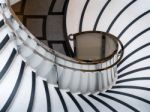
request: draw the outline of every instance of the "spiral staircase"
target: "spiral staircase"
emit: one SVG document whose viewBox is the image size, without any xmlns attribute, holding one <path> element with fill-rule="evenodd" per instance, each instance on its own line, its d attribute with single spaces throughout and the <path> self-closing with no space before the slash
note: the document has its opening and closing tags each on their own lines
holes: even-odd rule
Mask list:
<svg viewBox="0 0 150 112">
<path fill-rule="evenodd" d="M 122 59 L 114 70 L 117 70 L 116 82 L 112 83 L 112 87 L 106 87 L 111 80 L 108 75 L 100 74 L 99 78 L 102 78 L 104 91 L 94 91 L 98 83 L 94 83 L 101 68 L 97 69 L 97 65 L 90 66 L 73 59 L 65 56 L 48 47 L 35 38 L 19 20 L 14 13 L 7 0 L 0 0 L 0 112 L 150 112 L 150 55 L 149 51 L 150 47 L 150 21 L 149 23 L 150 15 L 150 2 L 146 0 L 73 0 L 67 1 L 68 5 L 66 12 L 66 25 L 67 35 L 89 30 L 96 31 L 101 31 L 113 34 L 121 40 L 124 46 L 124 54 Z M 69 41 L 72 48 L 73 48 L 73 43 Z M 77 90 L 80 92 L 73 92 Z M 71 91 L 70 88 L 74 88 Z"/>
</svg>

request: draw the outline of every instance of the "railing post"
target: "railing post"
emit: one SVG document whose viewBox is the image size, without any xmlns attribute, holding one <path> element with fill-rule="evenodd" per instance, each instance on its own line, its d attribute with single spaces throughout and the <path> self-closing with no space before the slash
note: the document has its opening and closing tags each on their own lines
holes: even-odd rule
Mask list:
<svg viewBox="0 0 150 112">
<path fill-rule="evenodd" d="M 57 64 L 56 60 L 57 62 L 55 51 L 52 51 L 52 52 L 54 56 L 54 65 L 56 72 L 56 79 L 57 77 L 56 82 L 59 86 L 59 82 L 58 79 L 58 77 L 59 79 L 58 74 L 59 76 L 57 66 L 56 62 Z"/>
</svg>

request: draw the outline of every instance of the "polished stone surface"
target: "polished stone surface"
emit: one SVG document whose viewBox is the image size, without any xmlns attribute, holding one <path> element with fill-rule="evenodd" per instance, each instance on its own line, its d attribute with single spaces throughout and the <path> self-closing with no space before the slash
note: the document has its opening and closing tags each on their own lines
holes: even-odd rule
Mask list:
<svg viewBox="0 0 150 112">
<path fill-rule="evenodd" d="M 63 24 L 64 8 L 66 2 L 65 1 L 65 0 L 26 0 L 22 0 L 22 1 L 12 6 L 13 10 L 15 11 L 19 18 L 26 27 L 40 40 L 50 47 L 54 46 L 53 48 L 58 51 L 64 53 L 62 54 L 66 54 L 64 48 L 65 41 Z M 58 41 L 58 45 L 57 43 Z M 35 4 L 37 5 L 34 5 Z"/>
</svg>

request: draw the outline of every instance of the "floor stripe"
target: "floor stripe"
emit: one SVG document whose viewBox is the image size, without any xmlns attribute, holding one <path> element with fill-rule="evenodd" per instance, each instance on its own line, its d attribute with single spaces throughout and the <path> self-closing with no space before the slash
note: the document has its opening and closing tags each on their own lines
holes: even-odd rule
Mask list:
<svg viewBox="0 0 150 112">
<path fill-rule="evenodd" d="M 52 0 L 51 4 L 50 5 L 48 14 L 49 14 L 54 11 L 53 10 L 53 9 L 55 5 L 56 1 L 57 0 Z"/>
<path fill-rule="evenodd" d="M 112 100 L 117 102 L 127 107 L 135 112 L 140 112 L 140 111 L 128 104 L 118 99 L 108 95 L 100 93 L 99 95 Z"/>
<path fill-rule="evenodd" d="M 0 24 L 0 28 L 5 24 L 3 19 L 2 21 L 1 19 Z"/>
<path fill-rule="evenodd" d="M 149 31 L 150 29 L 150 27 L 147 28 L 138 34 L 130 40 L 124 45 L 124 49 L 128 46 L 136 39 L 141 36 L 145 33 Z"/>
<path fill-rule="evenodd" d="M 66 26 L 67 22 L 66 24 L 67 20 L 66 22 L 67 15 L 67 12 L 69 1 L 70 0 L 66 0 L 63 10 L 64 14 L 63 19 L 63 27 L 64 31 L 63 29 L 64 35 L 65 39 L 64 37 L 65 41 L 65 43 L 64 47 L 66 55 L 70 57 L 74 57 L 74 53 L 70 45 L 68 37 L 67 28 L 67 24 Z"/>
<path fill-rule="evenodd" d="M 85 12 L 90 0 L 87 0 L 82 11 L 82 13 L 80 19 L 79 28 L 79 32 L 82 32 L 83 19 L 84 19 Z"/>
<path fill-rule="evenodd" d="M 30 100 L 29 105 L 27 111 L 28 112 L 32 112 L 33 105 L 35 97 L 35 93 L 36 81 L 36 75 L 33 71 L 32 74 L 32 86 Z"/>
<path fill-rule="evenodd" d="M 3 48 L 8 41 L 10 39 L 8 34 L 7 34 L 0 44 L 0 50 Z"/>
<path fill-rule="evenodd" d="M 13 62 L 13 58 L 14 59 L 17 52 L 16 49 L 13 49 L 13 50 L 7 62 L 0 73 L 0 80 L 1 80 L 7 71 L 9 67 L 10 67 L 12 62 Z"/>
<path fill-rule="evenodd" d="M 125 61 L 134 54 L 139 51 L 149 46 L 150 46 L 150 42 L 149 42 L 145 44 L 134 50 L 134 51 L 130 53 L 125 57 L 121 60 L 117 66 L 118 67 Z"/>
<path fill-rule="evenodd" d="M 82 98 L 85 102 L 89 104 L 90 107 L 91 105 L 91 109 L 92 107 L 94 111 L 95 109 L 95 112 L 101 112 L 93 105 L 94 104 L 90 102 L 83 94 L 79 94 L 80 98 Z"/>
<path fill-rule="evenodd" d="M 143 57 L 134 61 L 130 63 L 118 70 L 118 74 L 119 74 L 126 69 L 131 66 L 145 60 L 150 58 L 150 55 Z"/>
<path fill-rule="evenodd" d="M 128 85 L 124 85 L 120 86 L 121 85 L 115 85 L 117 86 L 113 86 L 112 89 L 135 89 L 147 91 L 150 91 L 150 88 L 137 86 Z"/>
<path fill-rule="evenodd" d="M 111 106 L 110 105 L 99 98 L 93 95 L 89 95 L 89 96 L 102 104 L 108 108 L 113 112 L 119 112 Z"/>
<path fill-rule="evenodd" d="M 82 108 L 78 102 L 72 94 L 71 92 L 67 92 L 67 93 L 74 103 L 77 107 L 80 112 L 84 112 Z"/>
<path fill-rule="evenodd" d="M 64 108 L 64 112 L 68 112 L 67 106 L 61 93 L 59 89 L 60 88 L 55 87 L 55 88 L 60 99 L 63 107 Z"/>
<path fill-rule="evenodd" d="M 23 60 L 22 62 L 19 75 L 15 85 L 12 92 L 7 101 L 1 110 L 1 112 L 6 112 L 13 100 L 17 92 L 21 82 L 24 71 L 25 66 L 25 62 Z M 15 74 L 14 73 L 14 75 L 15 75 Z"/>
<path fill-rule="evenodd" d="M 120 39 L 122 35 L 126 32 L 127 29 L 137 21 L 149 13 L 150 13 L 150 10 L 149 10 L 145 12 L 136 18 L 124 28 L 121 32 L 117 37 Z"/>
<path fill-rule="evenodd" d="M 128 75 L 138 72 L 146 70 L 149 70 L 150 68 L 150 66 L 146 67 L 144 67 L 136 69 L 133 70 L 122 74 L 118 76 L 118 80 L 119 79 Z"/>
<path fill-rule="evenodd" d="M 66 16 L 66 14 L 65 14 L 67 10 L 66 11 L 69 1 L 70 0 L 65 0 L 62 12 L 63 12 L 64 16 Z M 66 25 L 65 23 L 64 26 Z M 66 20 L 66 19 L 65 18 L 65 20 Z"/>
<path fill-rule="evenodd" d="M 127 93 L 121 92 L 119 91 L 109 90 L 106 92 L 111 93 L 122 95 L 133 98 L 139 100 L 148 104 L 150 104 L 150 101 L 147 100 L 143 98 L 139 97 L 138 96 Z"/>
<path fill-rule="evenodd" d="M 108 0 L 103 7 L 98 16 L 94 25 L 93 31 L 97 31 L 96 30 L 98 23 L 99 22 L 102 15 L 106 8 L 110 2 L 112 0 Z"/>
<path fill-rule="evenodd" d="M 43 81 L 43 82 L 45 89 L 46 96 L 47 104 L 47 112 L 51 112 L 51 108 L 50 95 L 47 82 L 45 81 Z"/>
<path fill-rule="evenodd" d="M 109 32 L 116 21 L 123 12 L 127 9 L 129 9 L 127 8 L 133 4 L 133 3 L 137 1 L 138 0 L 133 0 L 123 8 L 117 15 L 113 20 L 109 26 L 106 32 Z"/>
<path fill-rule="evenodd" d="M 136 81 L 141 80 L 139 81 L 144 80 L 150 80 L 150 77 L 140 77 L 138 78 L 132 78 L 121 80 L 117 81 L 116 84 L 124 83 L 125 82 Z"/>
</svg>

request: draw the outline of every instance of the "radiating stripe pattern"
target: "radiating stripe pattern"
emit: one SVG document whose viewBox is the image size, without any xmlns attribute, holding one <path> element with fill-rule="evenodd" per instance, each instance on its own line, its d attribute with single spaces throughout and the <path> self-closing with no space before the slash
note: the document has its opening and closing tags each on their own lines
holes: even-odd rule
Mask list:
<svg viewBox="0 0 150 112">
<path fill-rule="evenodd" d="M 82 2 L 78 0 L 70 0 L 68 5 L 66 17 L 66 23 L 68 35 L 72 33 L 77 32 L 85 31 L 86 25 L 91 24 L 89 29 L 93 30 L 98 30 L 108 32 L 118 37 L 122 42 L 124 46 L 125 52 L 123 58 L 118 65 L 117 69 L 118 73 L 118 78 L 116 84 L 111 88 L 103 93 L 99 92 L 83 94 L 79 93 L 72 93 L 68 90 L 59 89 L 57 83 L 50 84 L 55 78 L 53 74 L 57 74 L 55 70 L 53 70 L 53 64 L 49 63 L 41 58 L 34 54 L 35 52 L 30 49 L 25 48 L 23 49 L 29 50 L 28 57 L 33 56 L 39 59 L 37 62 L 38 64 L 34 68 L 27 58 L 24 58 L 20 52 L 21 48 L 17 46 L 18 42 L 14 39 L 19 38 L 16 34 L 23 34 L 24 40 L 28 39 L 30 34 L 25 30 L 23 31 L 19 29 L 23 25 L 15 26 L 19 30 L 12 29 L 11 25 L 4 21 L 6 19 L 13 24 L 13 21 L 10 21 L 11 14 L 7 13 L 8 7 L 4 0 L 0 0 L 0 45 L 0 111 L 3 112 L 9 111 L 12 112 L 34 112 L 35 110 L 39 112 L 43 111 L 44 112 L 129 112 L 149 112 L 150 110 L 150 55 L 149 51 L 150 47 L 150 37 L 149 39 L 150 31 L 150 5 L 149 7 L 150 2 L 145 0 L 97 0 L 93 1 L 87 0 L 83 0 L 86 2 Z M 47 72 L 43 71 L 41 75 L 35 69 L 42 67 L 46 63 L 51 69 Z M 33 46 L 29 47 L 35 49 L 41 49 L 38 51 L 42 54 L 47 54 L 43 50 L 38 47 L 38 45 L 33 42 Z M 8 30 L 9 27 L 14 33 L 13 37 L 8 34 L 3 34 L 2 30 Z M 11 44 L 12 45 L 12 52 L 6 52 Z M 76 12 L 76 8 L 82 6 L 80 12 Z M 24 96 L 20 102 L 16 98 L 20 96 Z M 76 18 L 77 16 L 76 22 L 70 22 L 72 18 Z M 21 88 L 24 83 L 22 82 L 26 82 L 27 87 Z M 44 75 L 47 73 L 49 77 L 41 77 L 44 73 Z M 74 23 L 78 23 L 78 29 L 74 28 L 76 27 Z M 98 11 L 97 15 L 93 15 L 95 10 Z M 96 18 L 92 19 L 87 21 L 87 17 Z M 90 6 L 96 6 L 92 8 L 90 13 L 88 9 L 92 7 Z M 13 109 L 15 103 L 18 105 Z M 102 4 L 99 7 L 99 1 Z M 10 40 L 14 41 L 14 43 L 11 43 Z M 28 91 L 28 94 L 23 92 Z M 31 38 L 29 42 L 33 41 Z M 74 71 L 68 73 L 75 73 Z M 63 69 L 61 72 L 66 71 Z M 70 13 L 71 10 L 74 13 Z M 14 70 L 14 65 L 16 67 Z M 6 57 L 3 55 L 6 54 Z M 57 0 L 54 2 L 58 2 Z M 71 79 L 67 82 L 71 81 Z M 37 107 L 37 103 L 39 104 Z"/>
</svg>

